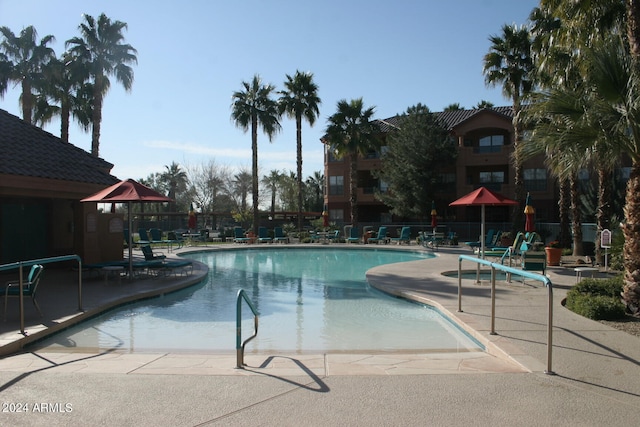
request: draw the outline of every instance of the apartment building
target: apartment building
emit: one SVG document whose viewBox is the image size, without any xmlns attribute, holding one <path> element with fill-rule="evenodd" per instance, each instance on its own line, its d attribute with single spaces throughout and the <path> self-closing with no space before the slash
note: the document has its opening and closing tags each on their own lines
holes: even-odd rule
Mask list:
<svg viewBox="0 0 640 427">
<path fill-rule="evenodd" d="M 513 112 L 511 106 L 479 109 L 446 111 L 436 114 L 457 143 L 458 155 L 455 164 L 442 165 L 438 168 L 439 184 L 435 202 L 440 222 L 479 222 L 481 213 L 479 207 L 449 207 L 449 203 L 481 186 L 489 188 L 511 198 L 515 198 L 514 169 L 510 159 L 513 152 L 514 131 L 512 122 Z M 417 218 L 395 218 L 390 212 L 390 208 L 375 198 L 375 192 L 385 192 L 385 183 L 374 178 L 372 171 L 381 168 L 381 154 L 386 148 L 384 144 L 380 152 L 372 152 L 358 159 L 357 188 L 358 219 L 362 223 L 397 224 L 421 220 Z M 535 203 L 536 221 L 558 222 L 557 193 L 556 180 L 551 177 L 544 164 L 545 159 L 541 156 L 523 163 L 524 185 Z M 350 218 L 349 185 L 349 158 L 336 159 L 325 143 L 325 176 L 327 187 L 325 193 L 325 203 L 328 209 L 330 221 L 340 224 L 348 223 Z M 486 218 L 488 222 L 511 222 L 512 207 L 486 207 Z M 398 124 L 398 117 L 392 117 L 378 122 L 383 135 Z"/>
</svg>

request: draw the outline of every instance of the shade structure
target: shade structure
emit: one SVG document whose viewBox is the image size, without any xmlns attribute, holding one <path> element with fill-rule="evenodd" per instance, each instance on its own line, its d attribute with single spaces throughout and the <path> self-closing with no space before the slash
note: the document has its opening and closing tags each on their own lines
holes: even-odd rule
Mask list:
<svg viewBox="0 0 640 427">
<path fill-rule="evenodd" d="M 435 201 L 432 201 L 431 216 L 431 228 L 432 226 L 434 233 L 437 226 L 437 212 L 436 208 Z"/>
<path fill-rule="evenodd" d="M 531 198 L 529 193 L 527 193 L 526 201 L 524 210 L 525 218 L 525 232 L 531 232 L 535 231 L 535 225 L 534 218 L 535 210 L 531 203 Z"/>
<path fill-rule="evenodd" d="M 510 199 L 505 196 L 490 190 L 485 187 L 479 187 L 479 188 L 464 196 L 449 204 L 449 206 L 481 206 L 481 229 L 480 242 L 481 244 L 480 255 L 484 260 L 485 246 L 485 206 L 500 206 L 517 205 L 518 203 L 514 200 Z"/>
<path fill-rule="evenodd" d="M 152 202 L 156 203 L 169 202 L 174 200 L 163 195 L 152 189 L 132 179 L 122 181 L 81 200 L 81 202 L 112 203 L 127 203 L 128 207 L 128 218 L 129 240 L 128 244 L 129 258 L 129 278 L 133 277 L 132 245 L 133 240 L 131 207 L 132 203 L 147 203 Z"/>
</svg>

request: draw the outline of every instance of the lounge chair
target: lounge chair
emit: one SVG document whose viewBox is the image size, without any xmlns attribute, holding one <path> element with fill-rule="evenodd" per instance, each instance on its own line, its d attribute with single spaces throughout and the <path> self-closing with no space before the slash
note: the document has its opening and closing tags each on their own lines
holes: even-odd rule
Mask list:
<svg viewBox="0 0 640 427">
<path fill-rule="evenodd" d="M 331 242 L 338 242 L 340 238 L 340 231 L 338 230 L 336 230 L 332 233 L 327 233 L 326 238 Z"/>
<path fill-rule="evenodd" d="M 350 230 L 350 236 L 346 238 L 346 242 L 349 243 L 359 243 L 360 239 L 360 235 L 359 230 L 357 227 L 352 227 Z"/>
<path fill-rule="evenodd" d="M 489 229 L 485 237 L 485 248 L 489 248 L 498 246 L 496 244 L 500 236 L 501 231 L 497 231 L 493 229 Z M 470 247 L 475 250 L 475 248 L 481 247 L 481 241 L 475 241 L 473 242 L 464 242 L 464 244 Z"/>
<path fill-rule="evenodd" d="M 142 251 L 145 259 L 145 261 L 152 261 L 163 260 L 167 257 L 164 254 L 160 253 L 154 253 L 150 245 L 145 245 L 141 247 Z"/>
<path fill-rule="evenodd" d="M 165 239 L 164 241 L 162 237 L 162 232 L 160 229 L 156 228 L 150 228 L 149 232 L 151 239 L 150 243 L 153 244 L 161 244 L 165 243 Z"/>
<path fill-rule="evenodd" d="M 37 264 L 32 266 L 25 282 L 23 279 L 22 295 L 28 297 L 30 296 L 35 307 L 41 317 L 43 316 L 36 300 L 36 294 L 39 283 L 41 279 L 44 268 L 42 265 Z M 7 282 L 1 293 L 4 297 L 5 301 L 4 308 L 4 321 L 6 319 L 8 300 L 9 297 L 20 297 L 20 289 L 19 280 Z"/>
<path fill-rule="evenodd" d="M 244 230 L 240 227 L 235 227 L 234 230 L 234 240 L 232 240 L 236 243 L 249 243 L 251 239 L 245 236 Z"/>
<path fill-rule="evenodd" d="M 258 239 L 257 239 L 259 243 L 272 243 L 273 239 L 272 238 L 268 236 L 268 232 L 266 227 L 259 227 L 258 230 Z"/>
<path fill-rule="evenodd" d="M 504 260 L 508 258 L 510 259 L 521 254 L 521 248 L 524 242 L 524 235 L 522 232 L 518 232 L 516 236 L 512 245 L 508 247 L 494 247 L 489 250 L 485 250 L 484 257 L 498 257 L 501 259 L 501 263 L 504 263 Z"/>
<path fill-rule="evenodd" d="M 407 226 L 403 227 L 402 228 L 399 237 L 391 238 L 390 241 L 395 242 L 399 245 L 403 243 L 403 242 L 410 245 L 411 237 L 411 228 Z"/>
<path fill-rule="evenodd" d="M 421 244 L 425 247 L 434 250 L 438 249 L 441 244 L 443 243 L 444 239 L 444 233 L 440 233 L 436 232 L 432 233 L 421 232 L 420 239 Z"/>
<path fill-rule="evenodd" d="M 148 235 L 147 230 L 143 228 L 139 228 L 138 231 L 139 239 L 136 243 L 139 245 L 147 245 L 151 243 L 151 240 Z"/>
<path fill-rule="evenodd" d="M 387 227 L 385 226 L 381 226 L 378 231 L 376 237 L 372 237 L 368 239 L 368 243 L 373 243 L 378 244 L 381 242 L 385 244 L 388 243 L 387 231 Z"/>
<path fill-rule="evenodd" d="M 289 243 L 289 239 L 288 237 L 284 235 L 282 227 L 274 227 L 274 242 L 278 243 L 279 242 Z"/>
</svg>

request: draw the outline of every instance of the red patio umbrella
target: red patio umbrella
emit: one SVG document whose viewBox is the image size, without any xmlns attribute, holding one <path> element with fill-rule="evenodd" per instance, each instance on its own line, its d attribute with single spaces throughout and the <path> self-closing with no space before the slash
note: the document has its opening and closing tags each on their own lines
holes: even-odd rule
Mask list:
<svg viewBox="0 0 640 427">
<path fill-rule="evenodd" d="M 190 204 L 190 209 L 188 215 L 188 227 L 190 234 L 192 229 L 196 230 L 197 226 L 197 219 L 195 211 L 192 204 Z"/>
<path fill-rule="evenodd" d="M 153 202 L 157 203 L 174 201 L 172 199 L 163 195 L 152 189 L 132 179 L 125 180 L 127 181 L 122 181 L 81 200 L 81 202 L 114 203 L 127 203 L 128 207 L 128 216 L 129 238 L 128 246 L 129 250 L 129 277 L 131 278 L 133 273 L 132 250 L 132 239 L 133 233 L 131 229 L 132 225 L 131 204 L 136 203 Z"/>
<path fill-rule="evenodd" d="M 435 201 L 432 201 L 431 218 L 431 226 L 433 229 L 434 233 L 435 233 L 437 225 L 437 213 L 436 208 Z"/>
<path fill-rule="evenodd" d="M 329 218 L 328 209 L 325 203 L 322 213 L 323 223 L 323 227 L 325 228 L 329 227 Z"/>
<path fill-rule="evenodd" d="M 525 223 L 525 232 L 531 232 L 535 231 L 535 227 L 534 218 L 535 210 L 531 204 L 530 195 L 531 194 L 527 193 L 526 201 L 524 211 L 526 220 Z"/>
<path fill-rule="evenodd" d="M 492 191 L 484 187 L 479 187 L 479 188 L 464 196 L 449 204 L 449 206 L 481 206 L 481 236 L 480 234 L 481 250 L 480 255 L 484 260 L 485 246 L 485 206 L 498 206 L 517 205 L 518 203 L 514 200 L 508 198 L 498 193 Z"/>
</svg>

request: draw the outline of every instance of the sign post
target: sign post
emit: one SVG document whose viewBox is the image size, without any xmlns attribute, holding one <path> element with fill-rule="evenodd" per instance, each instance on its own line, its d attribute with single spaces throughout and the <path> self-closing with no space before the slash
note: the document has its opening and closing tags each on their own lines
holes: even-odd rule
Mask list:
<svg viewBox="0 0 640 427">
<path fill-rule="evenodd" d="M 612 234 L 610 230 L 608 229 L 603 229 L 601 233 L 601 239 L 600 246 L 605 249 L 605 255 L 604 253 L 605 263 L 605 272 L 608 271 L 608 258 L 607 249 L 611 247 L 611 242 Z"/>
</svg>

